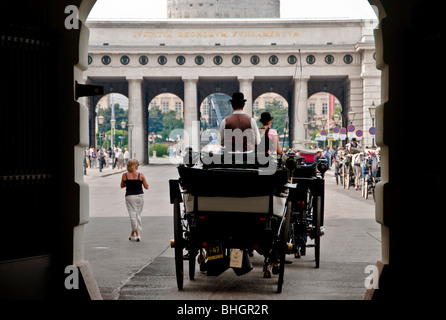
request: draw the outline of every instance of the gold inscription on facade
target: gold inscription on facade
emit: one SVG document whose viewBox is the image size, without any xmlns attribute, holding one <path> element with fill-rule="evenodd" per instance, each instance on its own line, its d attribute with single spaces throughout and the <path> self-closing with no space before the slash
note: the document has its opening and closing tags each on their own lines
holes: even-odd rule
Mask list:
<svg viewBox="0 0 446 320">
<path fill-rule="evenodd" d="M 133 37 L 138 38 L 156 38 L 154 37 L 163 38 L 171 38 L 175 37 L 186 38 L 227 38 L 229 37 L 236 38 L 273 37 L 294 37 L 299 36 L 299 31 L 291 30 L 272 30 L 254 31 L 250 30 L 228 31 L 200 31 L 178 31 L 177 33 L 169 31 L 133 31 Z"/>
</svg>

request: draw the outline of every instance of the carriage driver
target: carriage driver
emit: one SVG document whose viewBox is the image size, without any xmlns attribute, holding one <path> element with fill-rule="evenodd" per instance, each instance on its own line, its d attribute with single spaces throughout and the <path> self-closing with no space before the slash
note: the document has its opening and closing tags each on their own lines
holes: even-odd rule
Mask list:
<svg viewBox="0 0 446 320">
<path fill-rule="evenodd" d="M 361 152 L 362 147 L 361 146 L 357 141 L 356 138 L 352 138 L 351 142 L 348 144 L 346 146 L 349 153 L 353 153 L 353 154 Z"/>
<path fill-rule="evenodd" d="M 225 146 L 226 151 L 237 152 L 252 152 L 255 150 L 255 146 L 260 143 L 260 136 L 258 127 L 255 120 L 251 117 L 243 112 L 243 108 L 245 105 L 246 99 L 244 99 L 244 94 L 240 92 L 234 92 L 230 101 L 234 112 L 223 120 L 221 124 L 219 137 L 221 146 Z"/>
</svg>

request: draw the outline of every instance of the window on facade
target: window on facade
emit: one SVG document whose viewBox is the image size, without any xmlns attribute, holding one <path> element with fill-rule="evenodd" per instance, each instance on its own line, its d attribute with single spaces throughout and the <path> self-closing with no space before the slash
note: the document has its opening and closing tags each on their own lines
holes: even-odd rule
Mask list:
<svg viewBox="0 0 446 320">
<path fill-rule="evenodd" d="M 256 100 L 256 103 L 255 101 L 253 105 L 254 111 L 258 111 L 259 109 L 259 104 Z"/>
<path fill-rule="evenodd" d="M 162 111 L 163 113 L 167 113 L 169 110 L 169 102 L 162 102 Z"/>
<path fill-rule="evenodd" d="M 181 119 L 182 114 L 182 110 L 181 106 L 182 106 L 181 102 L 175 102 L 175 106 L 176 116 L 177 119 Z"/>
<path fill-rule="evenodd" d="M 310 103 L 309 110 L 311 114 L 314 114 L 315 112 L 315 104 L 314 103 Z"/>
<path fill-rule="evenodd" d="M 323 103 L 322 106 L 322 114 L 326 115 L 327 113 L 328 115 L 328 105 L 327 103 Z"/>
</svg>

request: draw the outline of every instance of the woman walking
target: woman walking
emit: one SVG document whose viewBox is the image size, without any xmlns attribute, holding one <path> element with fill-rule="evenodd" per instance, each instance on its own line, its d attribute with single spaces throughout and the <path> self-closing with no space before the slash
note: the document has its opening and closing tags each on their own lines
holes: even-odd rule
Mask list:
<svg viewBox="0 0 446 320">
<path fill-rule="evenodd" d="M 129 240 L 141 241 L 140 230 L 142 230 L 141 223 L 141 214 L 144 203 L 143 186 L 147 191 L 149 187 L 147 182 L 143 173 L 138 172 L 139 162 L 137 159 L 130 159 L 127 163 L 127 172 L 122 175 L 121 184 L 121 188 L 126 188 L 125 200 L 130 219 L 132 231 Z"/>
</svg>

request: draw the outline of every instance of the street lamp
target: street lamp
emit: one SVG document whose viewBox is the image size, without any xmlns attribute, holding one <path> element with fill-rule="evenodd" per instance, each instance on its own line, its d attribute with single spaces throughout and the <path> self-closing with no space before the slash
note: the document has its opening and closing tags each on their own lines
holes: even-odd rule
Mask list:
<svg viewBox="0 0 446 320">
<path fill-rule="evenodd" d="M 99 166 L 100 172 L 102 172 L 103 164 L 103 157 L 101 156 L 103 153 L 103 148 L 102 133 L 100 129 L 100 126 L 103 125 L 104 121 L 104 117 L 101 115 L 97 117 L 98 121 L 99 128 L 100 144 L 99 161 Z"/>
<path fill-rule="evenodd" d="M 122 147 L 124 146 L 125 136 L 125 131 L 126 123 L 127 122 L 123 121 L 120 123 L 122 130 L 123 128 L 123 138 L 121 140 Z"/>
<path fill-rule="evenodd" d="M 111 146 L 114 151 L 114 138 L 115 132 L 114 132 L 116 121 L 113 117 L 110 121 L 111 125 Z"/>
<path fill-rule="evenodd" d="M 348 117 L 350 120 L 350 125 L 353 125 L 353 123 L 355 116 L 355 111 L 354 113 L 351 109 L 348 113 Z M 349 140 L 352 140 L 352 138 L 351 138 L 353 133 L 348 132 L 350 133 L 348 133 L 349 137 L 348 135 Z"/>
<path fill-rule="evenodd" d="M 376 105 L 375 107 L 374 100 L 369 108 L 369 112 L 372 120 L 372 127 L 376 126 L 375 125 Z M 372 140 L 372 147 L 375 147 L 375 140 L 373 135 Z"/>
<path fill-rule="evenodd" d="M 338 125 L 340 119 L 340 115 L 338 114 L 334 114 L 336 115 L 333 115 L 334 124 L 337 125 Z"/>
<path fill-rule="evenodd" d="M 103 125 L 104 121 L 104 117 L 101 115 L 97 117 L 98 121 L 99 129 L 100 142 L 101 148 L 102 146 L 102 133 L 100 129 L 100 126 Z"/>
<path fill-rule="evenodd" d="M 129 135 L 129 146 L 130 158 L 134 158 L 132 151 L 133 144 L 132 141 L 132 132 L 134 127 L 133 123 L 129 123 L 128 125 Z"/>
<path fill-rule="evenodd" d="M 327 117 L 321 117 L 322 130 L 325 130 L 325 128 L 327 124 L 327 119 L 328 121 Z M 325 136 L 323 144 L 325 150 L 325 142 L 326 136 Z"/>
<path fill-rule="evenodd" d="M 353 112 L 352 110 L 348 112 L 348 116 L 350 120 L 350 124 L 354 124 L 353 123 L 355 116 L 355 112 Z"/>
<path fill-rule="evenodd" d="M 307 135 L 309 126 L 309 122 L 305 122 L 303 125 L 305 130 L 305 139 L 307 139 Z"/>
</svg>

